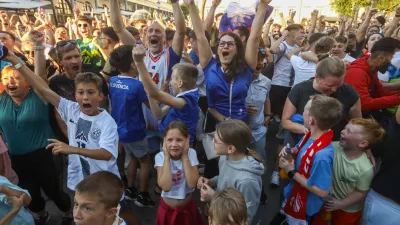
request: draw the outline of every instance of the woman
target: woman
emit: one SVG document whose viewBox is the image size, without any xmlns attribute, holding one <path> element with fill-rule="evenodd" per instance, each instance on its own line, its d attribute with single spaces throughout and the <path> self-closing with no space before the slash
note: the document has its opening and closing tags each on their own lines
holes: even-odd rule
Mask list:
<svg viewBox="0 0 400 225">
<path fill-rule="evenodd" d="M 365 50 L 363 55 L 366 56 L 370 56 L 370 53 L 375 43 L 383 38 L 383 35 L 379 33 L 375 33 L 370 35 L 366 38 L 365 46 Z"/>
<path fill-rule="evenodd" d="M 206 132 L 211 132 L 215 130 L 215 125 L 220 122 L 229 119 L 234 119 L 245 120 L 247 116 L 245 101 L 247 94 L 257 62 L 259 41 L 266 12 L 270 0 L 263 0 L 259 3 L 257 12 L 253 22 L 250 35 L 247 41 L 246 49 L 242 44 L 241 39 L 236 35 L 232 33 L 226 33 L 221 36 L 218 45 L 218 53 L 215 59 L 213 58 L 211 49 L 206 37 L 204 29 L 196 6 L 193 0 L 184 0 L 189 9 L 191 19 L 197 39 L 200 64 L 203 69 L 205 75 L 209 108 L 206 123 Z M 217 174 L 218 170 L 216 162 L 206 166 L 205 173 L 205 177 L 211 177 Z"/>
<path fill-rule="evenodd" d="M 61 190 L 51 152 L 45 149 L 48 144 L 47 140 L 54 137 L 54 133 L 50 126 L 49 115 L 49 107 L 36 92 L 30 89 L 29 85 L 20 72 L 22 70 L 32 72 L 24 67 L 20 60 L 13 55 L 8 54 L 5 59 L 10 62 L 14 62 L 14 66 L 7 66 L 1 72 L 1 81 L 6 91 L 0 94 L 0 126 L 7 142 L 11 159 L 12 167 L 19 177 L 19 186 L 28 190 L 32 197 L 32 201 L 28 207 L 32 212 L 39 214 L 39 224 L 43 224 L 50 219 L 49 213 L 45 211 L 45 201 L 41 195 L 41 189 L 57 206 L 64 213 L 65 219 L 71 218 L 67 216 L 71 208 L 71 202 L 69 196 Z M 43 40 L 44 36 L 37 31 L 33 31 L 30 36 L 35 47 L 35 55 L 44 54 Z M 42 71 L 37 71 L 41 73 L 43 79 L 47 81 L 46 73 Z M 37 66 L 37 70 L 41 67 Z"/>
<path fill-rule="evenodd" d="M 362 116 L 361 111 L 361 105 L 359 96 L 356 90 L 348 84 L 343 83 L 346 70 L 345 63 L 339 57 L 329 57 L 320 61 L 316 69 L 316 77 L 300 83 L 294 86 L 289 93 L 285 103 L 282 118 L 282 126 L 287 132 L 283 142 L 283 146 L 289 144 L 292 148 L 298 143 L 300 138 L 308 131 L 302 123 L 302 115 L 305 107 L 311 96 L 318 94 L 323 94 L 338 99 L 343 105 L 343 116 L 340 122 L 333 128 L 334 132 L 333 141 L 338 141 L 340 137 L 340 132 L 345 126 L 348 120 L 354 118 L 359 118 Z M 271 179 L 275 185 L 279 185 L 279 166 L 277 161 Z"/>
</svg>

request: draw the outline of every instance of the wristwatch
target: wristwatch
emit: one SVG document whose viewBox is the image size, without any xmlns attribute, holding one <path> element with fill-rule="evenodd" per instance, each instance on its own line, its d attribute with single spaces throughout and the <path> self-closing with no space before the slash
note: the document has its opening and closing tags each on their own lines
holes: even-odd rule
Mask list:
<svg viewBox="0 0 400 225">
<path fill-rule="evenodd" d="M 20 59 L 19 58 L 19 62 L 13 66 L 14 68 L 18 70 L 25 65 L 25 62 Z"/>
<path fill-rule="evenodd" d="M 289 178 L 292 179 L 293 179 L 294 176 L 297 171 L 296 170 L 292 170 L 287 173 Z"/>
</svg>

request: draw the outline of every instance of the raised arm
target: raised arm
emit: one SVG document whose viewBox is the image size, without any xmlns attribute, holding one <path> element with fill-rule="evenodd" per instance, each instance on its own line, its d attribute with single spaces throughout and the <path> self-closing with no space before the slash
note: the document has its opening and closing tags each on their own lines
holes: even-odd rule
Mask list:
<svg viewBox="0 0 400 225">
<path fill-rule="evenodd" d="M 136 41 L 135 39 L 129 31 L 124 28 L 124 26 L 118 0 L 111 0 L 109 1 L 110 9 L 110 18 L 112 26 L 114 30 L 118 36 L 122 44 L 135 46 L 136 45 Z"/>
<path fill-rule="evenodd" d="M 176 29 L 173 39 L 172 44 L 172 48 L 176 54 L 180 56 L 182 53 L 184 45 L 184 41 L 186 29 L 185 28 L 185 19 L 183 15 L 183 13 L 180 7 L 179 2 L 178 0 L 172 0 L 172 5 L 174 18 Z"/>
<path fill-rule="evenodd" d="M 387 37 L 391 37 L 394 32 L 396 29 L 399 23 L 400 19 L 400 6 L 396 8 L 395 16 L 390 23 L 387 30 L 385 31 L 384 36 Z"/>
<path fill-rule="evenodd" d="M 215 12 L 217 8 L 221 2 L 221 0 L 213 0 L 212 4 L 206 18 L 205 17 L 204 24 L 204 30 L 210 33 L 213 25 L 215 16 Z"/>
<path fill-rule="evenodd" d="M 252 24 L 250 35 L 247 42 L 245 51 L 245 57 L 246 63 L 250 68 L 255 69 L 257 64 L 258 55 L 259 39 L 262 33 L 262 28 L 266 14 L 267 7 L 271 0 L 261 0 L 258 6 L 255 17 Z"/>
<path fill-rule="evenodd" d="M 356 36 L 357 38 L 357 42 L 359 43 L 364 40 L 367 30 L 368 27 L 370 23 L 370 21 L 373 15 L 375 15 L 378 11 L 379 10 L 371 7 L 367 12 L 366 15 L 365 19 L 362 24 L 358 27 Z"/>
<path fill-rule="evenodd" d="M 132 54 L 134 60 L 142 82 L 144 86 L 146 92 L 149 98 L 152 98 L 164 104 L 171 106 L 171 107 L 181 109 L 186 103 L 186 101 L 182 98 L 177 98 L 169 94 L 159 90 L 151 78 L 144 62 L 144 58 L 145 50 L 143 46 L 139 45 L 138 45 L 133 49 Z"/>
<path fill-rule="evenodd" d="M 59 104 L 60 100 L 60 96 L 50 89 L 47 83 L 37 75 L 28 68 L 18 57 L 14 55 L 9 53 L 4 59 L 11 63 L 14 67 L 18 66 L 18 70 L 21 74 L 33 88 L 43 100 L 49 102 L 57 108 Z"/>
<path fill-rule="evenodd" d="M 270 47 L 271 45 L 270 35 L 268 34 L 270 34 L 270 30 L 272 25 L 274 21 L 273 17 L 272 19 L 271 17 L 266 24 L 265 25 L 265 26 L 262 37 L 263 39 L 263 43 L 264 41 L 265 46 Z"/>
<path fill-rule="evenodd" d="M 280 51 L 280 45 L 286 38 L 289 32 L 286 30 L 285 29 L 282 33 L 282 35 L 277 41 L 273 42 L 270 49 L 271 53 L 276 54 L 278 54 Z"/>
<path fill-rule="evenodd" d="M 325 17 L 322 15 L 319 17 L 319 19 L 317 27 L 318 32 L 323 32 L 325 31 L 321 28 L 324 27 L 322 25 L 324 22 Z"/>
<path fill-rule="evenodd" d="M 194 2 L 194 0 L 184 0 L 185 4 L 188 6 L 191 19 L 192 19 L 192 24 L 196 35 L 198 47 L 199 56 L 201 67 L 204 68 L 208 65 L 212 57 L 212 53 L 211 48 L 205 34 L 204 28 L 201 22 L 197 7 L 196 6 Z"/>
<path fill-rule="evenodd" d="M 310 26 L 308 36 L 308 40 L 310 39 L 311 35 L 315 33 L 315 31 L 318 15 L 318 10 L 313 10 L 311 14 Z"/>
<path fill-rule="evenodd" d="M 38 31 L 34 30 L 30 32 L 30 39 L 33 44 L 33 46 L 35 54 L 34 60 L 35 70 L 35 74 L 39 75 L 46 83 L 48 83 L 46 69 L 46 61 L 44 53 L 45 47 L 43 44 L 44 39 L 44 35 Z"/>
<path fill-rule="evenodd" d="M 342 15 L 340 17 L 340 23 L 339 30 L 337 36 L 343 36 L 345 32 L 346 22 L 348 18 L 346 16 Z"/>
</svg>

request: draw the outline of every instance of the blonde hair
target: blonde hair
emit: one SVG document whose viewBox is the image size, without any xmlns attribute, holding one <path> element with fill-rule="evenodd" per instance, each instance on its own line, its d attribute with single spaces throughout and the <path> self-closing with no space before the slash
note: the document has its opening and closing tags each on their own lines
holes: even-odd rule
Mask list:
<svg viewBox="0 0 400 225">
<path fill-rule="evenodd" d="M 363 133 L 365 137 L 369 144 L 368 145 L 365 149 L 368 149 L 373 145 L 377 143 L 383 139 L 385 135 L 385 131 L 379 123 L 373 119 L 355 118 L 350 121 L 351 124 L 361 126 L 363 129 Z"/>
<path fill-rule="evenodd" d="M 315 95 L 310 97 L 311 101 L 309 111 L 309 115 L 315 118 L 318 128 L 322 130 L 326 130 L 330 129 L 334 126 L 341 120 L 343 113 L 343 106 L 337 99 L 323 95 Z"/>
<path fill-rule="evenodd" d="M 345 75 L 346 71 L 346 65 L 343 60 L 338 57 L 334 56 L 333 57 L 329 57 L 324 59 L 319 62 L 316 69 L 316 73 L 318 77 L 318 78 L 323 79 L 329 76 L 338 77 L 342 77 Z"/>
<path fill-rule="evenodd" d="M 172 68 L 173 73 L 181 79 L 183 83 L 183 86 L 188 89 L 188 90 L 193 89 L 197 86 L 196 85 L 198 74 L 198 70 L 196 66 L 188 63 L 179 63 L 175 65 Z"/>
<path fill-rule="evenodd" d="M 216 193 L 211 201 L 209 209 L 209 225 L 240 225 L 247 224 L 248 219 L 247 214 L 247 209 L 245 200 L 241 192 L 236 189 L 231 187 L 232 188 L 227 188 L 221 191 Z"/>
<path fill-rule="evenodd" d="M 15 68 L 12 66 L 5 66 L 1 71 L 0 79 L 2 79 L 3 76 L 9 73 L 14 72 L 18 72 L 19 74 L 19 71 Z"/>
</svg>

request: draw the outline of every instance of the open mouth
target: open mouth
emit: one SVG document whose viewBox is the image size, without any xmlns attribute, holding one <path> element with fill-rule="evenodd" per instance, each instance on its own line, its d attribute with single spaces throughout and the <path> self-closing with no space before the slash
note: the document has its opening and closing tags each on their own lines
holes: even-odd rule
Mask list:
<svg viewBox="0 0 400 225">
<path fill-rule="evenodd" d="M 12 92 L 17 90 L 19 88 L 16 86 L 8 86 L 8 90 Z"/>
<path fill-rule="evenodd" d="M 80 70 L 80 66 L 78 65 L 73 65 L 71 68 L 75 71 L 79 72 Z"/>
<path fill-rule="evenodd" d="M 91 104 L 87 103 L 83 103 L 82 106 L 84 110 L 89 111 L 90 111 L 92 107 Z"/>
<path fill-rule="evenodd" d="M 229 56 L 229 52 L 225 51 L 222 51 L 222 56 L 224 57 Z"/>
<path fill-rule="evenodd" d="M 153 45 L 157 45 L 158 43 L 158 39 L 156 38 L 151 38 L 150 40 L 150 44 Z"/>
</svg>

